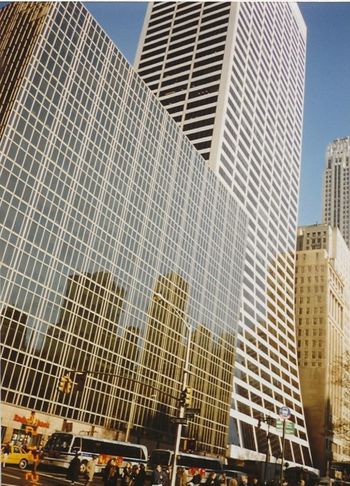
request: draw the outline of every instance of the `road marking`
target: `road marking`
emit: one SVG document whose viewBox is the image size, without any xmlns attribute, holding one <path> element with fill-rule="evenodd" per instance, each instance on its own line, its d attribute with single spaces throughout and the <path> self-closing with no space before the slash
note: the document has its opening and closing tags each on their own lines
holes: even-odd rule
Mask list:
<svg viewBox="0 0 350 486">
<path fill-rule="evenodd" d="M 2 469 L 2 474 L 12 478 L 19 479 L 21 479 L 21 476 L 15 476 L 8 473 L 3 470 Z"/>
<path fill-rule="evenodd" d="M 54 476 L 49 474 L 39 472 L 37 473 L 38 479 L 34 482 L 32 484 L 40 485 L 40 476 L 45 477 L 56 480 L 63 480 L 67 483 L 71 481 L 65 478 L 65 474 L 58 474 Z M 21 475 L 16 476 L 11 474 L 6 471 L 2 470 L 2 475 L 6 476 L 9 478 L 13 478 L 17 480 L 19 480 L 23 479 L 23 476 Z M 1 485 L 4 486 L 14 486 L 13 483 L 6 483 L 2 482 Z M 85 483 L 80 482 L 76 482 L 75 484 L 83 486 Z M 26 471 L 25 475 L 30 474 L 30 471 Z M 29 477 L 27 480 L 28 481 Z"/>
</svg>

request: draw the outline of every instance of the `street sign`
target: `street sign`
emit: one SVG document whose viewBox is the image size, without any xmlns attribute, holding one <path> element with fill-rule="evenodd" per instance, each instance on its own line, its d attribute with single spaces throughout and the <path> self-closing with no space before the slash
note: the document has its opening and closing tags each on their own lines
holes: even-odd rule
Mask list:
<svg viewBox="0 0 350 486">
<path fill-rule="evenodd" d="M 294 435 L 295 431 L 295 426 L 294 422 L 289 421 L 285 420 L 278 420 L 277 418 L 276 423 L 276 428 L 279 430 L 283 430 L 283 425 L 285 421 L 285 433 L 287 434 Z"/>
<path fill-rule="evenodd" d="M 183 418 L 175 417 L 171 419 L 171 422 L 176 424 L 187 425 L 187 418 L 185 417 Z"/>
<path fill-rule="evenodd" d="M 279 415 L 282 420 L 286 420 L 290 418 L 291 414 L 291 412 L 289 408 L 285 406 L 282 406 L 279 410 Z"/>
<path fill-rule="evenodd" d="M 197 415 L 200 414 L 200 408 L 189 408 L 185 409 L 185 414 L 186 418 L 193 418 Z"/>
</svg>

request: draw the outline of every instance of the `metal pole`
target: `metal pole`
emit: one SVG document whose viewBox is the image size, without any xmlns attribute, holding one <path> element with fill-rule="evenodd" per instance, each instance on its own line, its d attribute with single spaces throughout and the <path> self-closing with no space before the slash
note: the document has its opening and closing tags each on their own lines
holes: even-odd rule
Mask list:
<svg viewBox="0 0 350 486">
<path fill-rule="evenodd" d="M 136 406 L 137 400 L 137 398 L 134 394 L 132 401 L 130 410 L 129 419 L 127 424 L 127 428 L 125 436 L 125 442 L 128 442 L 129 440 L 130 433 L 133 426 L 135 415 Z"/>
<path fill-rule="evenodd" d="M 282 444 L 282 451 L 281 462 L 280 481 L 280 486 L 282 486 L 283 482 L 283 476 L 284 458 L 285 441 L 286 423 L 286 419 L 284 419 L 283 421 L 283 425 Z"/>
<path fill-rule="evenodd" d="M 269 447 L 270 431 L 270 427 L 269 416 L 266 421 L 267 421 L 267 436 L 266 434 L 267 441 L 267 445 L 265 461 L 263 478 L 263 482 L 264 486 L 266 484 L 267 476 L 267 471 L 269 459 Z"/>
<path fill-rule="evenodd" d="M 179 453 L 180 441 L 181 440 L 182 424 L 178 423 L 177 426 L 176 437 L 174 451 L 172 459 L 171 484 L 170 486 L 175 486 L 176 479 L 177 457 Z M 192 334 L 192 327 L 183 319 L 188 331 L 187 338 L 186 356 L 185 360 L 185 364 L 183 372 L 182 389 L 183 391 L 187 386 L 188 382 L 189 366 L 189 362 L 190 350 Z M 184 418 L 185 414 L 185 408 L 181 405 L 179 413 L 179 418 Z"/>
</svg>

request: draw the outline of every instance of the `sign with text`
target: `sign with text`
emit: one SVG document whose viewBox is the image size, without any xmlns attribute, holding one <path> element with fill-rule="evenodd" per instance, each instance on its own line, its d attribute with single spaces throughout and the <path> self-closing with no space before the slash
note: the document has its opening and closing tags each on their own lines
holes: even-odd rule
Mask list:
<svg viewBox="0 0 350 486">
<path fill-rule="evenodd" d="M 282 420 L 276 420 L 276 428 L 279 430 L 283 430 L 283 426 L 285 421 L 285 433 L 290 435 L 294 435 L 295 433 L 295 426 L 294 422 Z"/>
</svg>

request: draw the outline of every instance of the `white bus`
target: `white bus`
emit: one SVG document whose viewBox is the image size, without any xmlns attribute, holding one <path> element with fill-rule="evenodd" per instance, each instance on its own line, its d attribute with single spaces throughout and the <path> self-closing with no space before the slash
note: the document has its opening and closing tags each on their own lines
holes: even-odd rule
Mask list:
<svg viewBox="0 0 350 486">
<path fill-rule="evenodd" d="M 219 475 L 223 473 L 223 464 L 219 459 L 214 457 L 183 453 L 181 452 L 177 458 L 177 467 L 184 467 L 187 471 L 189 476 L 189 480 L 196 474 L 200 474 L 204 477 L 210 472 L 215 472 Z M 168 468 L 172 465 L 173 451 L 164 449 L 156 449 L 151 452 L 148 463 L 149 467 L 153 469 L 156 465 L 160 465 L 164 468 Z"/>
<path fill-rule="evenodd" d="M 92 457 L 98 455 L 98 460 L 96 470 L 97 473 L 101 472 L 107 463 L 111 458 L 117 458 L 117 462 L 120 467 L 127 463 L 134 464 L 147 463 L 148 457 L 147 448 L 142 445 L 124 442 L 96 438 L 89 436 L 77 435 L 72 433 L 58 432 L 51 435 L 43 450 L 43 456 L 40 464 L 67 469 L 77 450 L 78 456 L 81 462 L 81 472 L 85 473 L 87 464 Z"/>
</svg>

